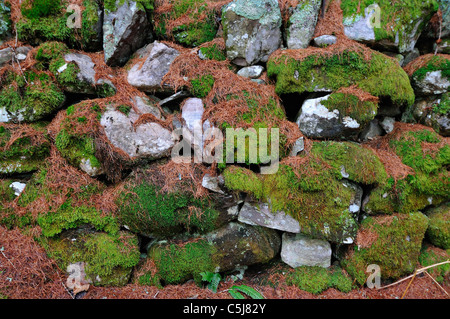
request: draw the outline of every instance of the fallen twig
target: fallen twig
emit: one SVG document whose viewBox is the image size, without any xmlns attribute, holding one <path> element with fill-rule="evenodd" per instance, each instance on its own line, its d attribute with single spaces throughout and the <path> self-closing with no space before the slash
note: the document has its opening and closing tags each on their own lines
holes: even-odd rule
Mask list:
<svg viewBox="0 0 450 319">
<path fill-rule="evenodd" d="M 446 290 L 433 278 L 433 276 L 426 271 L 425 272 L 438 286 L 446 295 L 450 297 L 450 296 Z"/>
<path fill-rule="evenodd" d="M 435 264 L 422 268 L 419 269 L 414 272 L 414 274 L 413 274 L 395 282 L 391 284 L 381 287 L 377 288 L 377 290 L 379 290 L 387 288 L 398 284 L 408 279 L 416 276 L 416 275 L 425 271 L 428 269 L 432 268 L 445 264 L 450 264 L 450 260 L 449 260 Z"/>
</svg>

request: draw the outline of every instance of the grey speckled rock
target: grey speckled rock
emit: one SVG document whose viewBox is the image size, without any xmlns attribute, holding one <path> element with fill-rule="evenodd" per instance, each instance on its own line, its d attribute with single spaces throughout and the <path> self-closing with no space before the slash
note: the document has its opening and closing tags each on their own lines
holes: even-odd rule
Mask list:
<svg viewBox="0 0 450 319">
<path fill-rule="evenodd" d="M 290 49 L 303 49 L 308 47 L 311 40 L 314 34 L 315 29 L 318 17 L 322 2 L 322 0 L 309 0 L 311 1 L 300 2 L 294 10 L 293 13 L 289 19 L 289 26 L 287 30 L 287 47 Z"/>
<path fill-rule="evenodd" d="M 282 42 L 281 25 L 282 19 L 278 1 L 274 0 L 259 1 L 261 0 L 235 0 L 223 8 L 222 15 L 222 23 L 224 30 L 224 37 L 226 45 L 227 57 L 235 64 L 241 66 L 246 66 L 255 64 L 259 62 L 267 62 L 269 55 L 279 48 Z"/>
<path fill-rule="evenodd" d="M 330 243 L 324 240 L 312 239 L 301 234 L 293 235 L 295 234 L 284 233 L 282 236 L 282 241 L 281 258 L 283 262 L 294 268 L 302 266 L 317 266 L 327 268 L 331 266 L 331 258 L 332 252 Z"/>
<path fill-rule="evenodd" d="M 135 51 L 144 45 L 150 31 L 150 24 L 146 12 L 138 7 L 136 2 L 131 0 L 126 1 L 119 6 L 120 0 L 116 0 L 117 9 L 111 13 L 105 10 L 103 26 L 103 47 L 105 55 L 105 62 L 111 66 L 119 66 L 124 65 Z"/>
<path fill-rule="evenodd" d="M 442 70 L 435 70 L 437 71 L 427 72 L 424 78 L 419 80 L 413 77 L 413 86 L 417 95 L 436 95 L 445 93 L 449 90 L 450 82 L 448 78 L 442 75 Z"/>
<path fill-rule="evenodd" d="M 264 203 L 260 203 L 256 205 L 245 202 L 239 213 L 238 219 L 240 222 L 255 226 L 257 225 L 265 227 L 284 231 L 294 233 L 300 233 L 300 227 L 299 222 L 289 215 L 282 211 L 278 211 L 274 213 L 271 212 L 268 204 Z"/>
<path fill-rule="evenodd" d="M 301 108 L 301 112 L 296 121 L 302 133 L 311 138 L 326 138 L 339 137 L 359 131 L 361 128 L 359 123 L 355 120 L 348 116 L 342 118 L 338 110 L 330 110 L 321 103 L 323 101 L 329 98 L 330 94 L 326 96 L 314 99 L 309 99 L 304 102 Z"/>
<path fill-rule="evenodd" d="M 100 120 L 101 125 L 104 127 L 105 133 L 111 143 L 115 146 L 126 152 L 131 158 L 142 157 L 153 159 L 157 159 L 170 155 L 171 148 L 173 147 L 175 142 L 172 133 L 157 123 L 148 123 L 142 124 L 134 128 L 133 124 L 140 116 L 131 109 L 128 115 L 116 110 L 110 106 L 102 116 Z"/>
<path fill-rule="evenodd" d="M 327 47 L 327 46 L 335 44 L 337 40 L 336 36 L 330 35 L 324 35 L 314 38 L 314 45 L 318 47 Z"/>
<path fill-rule="evenodd" d="M 142 91 L 150 92 L 169 90 L 171 89 L 167 87 L 161 87 L 161 82 L 163 77 L 169 70 L 171 64 L 180 53 L 176 50 L 162 43 L 156 41 L 139 50 L 136 54 L 139 57 L 148 56 L 142 65 L 140 62 L 132 66 L 128 73 L 127 79 L 129 84 L 137 88 Z"/>
<path fill-rule="evenodd" d="M 244 77 L 248 78 L 255 79 L 261 76 L 262 72 L 264 71 L 264 67 L 259 65 L 255 65 L 253 66 L 245 67 L 238 71 L 237 74 Z"/>
</svg>

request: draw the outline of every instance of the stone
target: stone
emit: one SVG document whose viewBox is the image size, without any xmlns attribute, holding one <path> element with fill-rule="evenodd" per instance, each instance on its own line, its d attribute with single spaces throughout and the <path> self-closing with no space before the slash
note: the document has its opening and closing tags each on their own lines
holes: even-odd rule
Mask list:
<svg viewBox="0 0 450 319">
<path fill-rule="evenodd" d="M 304 102 L 301 108 L 301 112 L 296 121 L 302 133 L 311 138 L 326 138 L 339 137 L 360 129 L 360 124 L 355 120 L 348 116 L 342 117 L 337 109 L 331 111 L 320 102 L 328 99 L 330 95 L 313 99 L 309 99 Z"/>
<path fill-rule="evenodd" d="M 9 187 L 11 187 L 13 189 L 15 196 L 19 196 L 23 191 L 25 189 L 26 185 L 25 183 L 18 182 L 14 182 L 9 185 Z"/>
<path fill-rule="evenodd" d="M 221 189 L 224 185 L 224 181 L 222 176 L 212 176 L 209 174 L 205 174 L 205 175 L 202 180 L 202 187 L 203 187 L 211 191 L 222 194 L 225 194 L 225 191 Z"/>
<path fill-rule="evenodd" d="M 379 123 L 380 125 L 388 135 L 390 133 L 394 130 L 395 121 L 395 118 L 389 117 L 384 117 L 382 121 Z"/>
<path fill-rule="evenodd" d="M 142 91 L 148 92 L 163 91 L 171 90 L 171 88 L 161 86 L 161 81 L 165 74 L 169 71 L 171 64 L 180 53 L 176 50 L 162 43 L 156 41 L 139 50 L 135 55 L 139 58 L 147 57 L 143 63 L 137 63 L 129 69 L 127 79 L 129 84 Z"/>
<path fill-rule="evenodd" d="M 104 173 L 103 169 L 100 167 L 94 167 L 92 164 L 90 159 L 88 158 L 82 158 L 80 164 L 80 169 L 82 170 L 90 176 L 92 177 L 100 175 Z"/>
<path fill-rule="evenodd" d="M 127 116 L 113 107 L 109 106 L 101 118 L 100 122 L 104 129 L 106 135 L 111 143 L 116 147 L 124 151 L 132 158 L 143 157 L 152 159 L 156 159 L 169 156 L 171 149 L 174 145 L 175 141 L 170 131 L 164 128 L 159 124 L 154 122 L 142 124 L 134 128 L 133 123 L 140 117 L 132 109 Z"/>
<path fill-rule="evenodd" d="M 294 144 L 290 153 L 289 156 L 296 156 L 304 150 L 304 138 L 302 137 L 300 137 Z"/>
<path fill-rule="evenodd" d="M 447 77 L 442 75 L 442 70 L 437 70 L 435 71 L 427 72 L 424 78 L 418 81 L 417 78 L 413 77 L 413 84 L 415 91 L 417 95 L 435 95 L 442 94 L 448 92 L 450 85 L 450 81 Z"/>
<path fill-rule="evenodd" d="M 245 67 L 241 69 L 236 73 L 239 75 L 247 78 L 254 79 L 255 79 L 261 76 L 262 72 L 264 71 L 264 67 L 259 65 L 255 65 L 253 66 Z"/>
<path fill-rule="evenodd" d="M 322 2 L 322 0 L 312 0 L 308 1 L 302 2 L 295 7 L 292 14 L 289 19 L 287 33 L 287 45 L 288 49 L 304 49 L 308 47 L 313 37 L 318 17 Z"/>
<path fill-rule="evenodd" d="M 14 63 L 17 63 L 17 60 L 22 61 L 26 59 L 28 52 L 32 50 L 31 49 L 30 47 L 22 46 L 23 47 L 19 47 L 14 50 L 11 48 L 7 48 L 0 50 L 0 68 L 15 59 Z"/>
<path fill-rule="evenodd" d="M 261 202 L 257 204 L 253 204 L 246 201 L 239 212 L 238 221 L 247 224 L 255 226 L 261 226 L 273 229 L 275 229 L 292 233 L 300 233 L 300 227 L 299 222 L 289 215 L 282 211 L 279 211 L 272 213 L 268 204 Z"/>
<path fill-rule="evenodd" d="M 256 227 L 234 222 L 232 222 L 221 228 L 206 235 L 208 242 L 214 246 L 219 253 L 218 256 L 211 256 L 217 262 L 216 271 L 219 272 L 232 270 L 237 267 L 255 265 L 253 264 L 265 263 L 271 260 L 280 252 L 281 242 L 280 236 L 275 230 L 262 227 Z"/>
<path fill-rule="evenodd" d="M 135 51 L 144 45 L 150 30 L 150 23 L 147 15 L 145 11 L 139 7 L 136 1 L 129 0 L 121 3 L 121 0 L 116 0 L 116 10 L 111 12 L 105 9 L 103 25 L 103 46 L 106 64 L 112 66 L 120 66 L 124 65 Z"/>
<path fill-rule="evenodd" d="M 224 31 L 224 37 L 226 48 L 227 58 L 235 64 L 241 66 L 247 66 L 256 64 L 260 62 L 267 62 L 270 55 L 281 46 L 282 41 L 281 26 L 282 21 L 280 8 L 276 0 L 259 1 L 257 0 L 236 0 L 226 5 L 222 10 L 222 23 Z"/>
<path fill-rule="evenodd" d="M 332 251 L 330 243 L 324 240 L 314 239 L 301 234 L 295 234 L 283 233 L 282 238 L 281 258 L 283 262 L 294 268 L 302 266 L 316 266 L 326 268 L 331 267 L 331 259 Z"/>
<path fill-rule="evenodd" d="M 383 134 L 383 131 L 377 119 L 374 119 L 367 125 L 361 133 L 359 137 L 360 140 L 365 141 L 370 140 L 374 138 Z"/>
<path fill-rule="evenodd" d="M 412 51 L 405 54 L 404 58 L 401 64 L 403 67 L 410 63 L 411 62 L 416 59 L 420 56 L 420 51 L 416 48 L 415 47 Z"/>
<path fill-rule="evenodd" d="M 330 35 L 324 35 L 314 38 L 313 43 L 314 41 L 315 46 L 320 47 L 327 47 L 327 46 L 335 44 L 337 40 L 336 36 Z"/>
</svg>

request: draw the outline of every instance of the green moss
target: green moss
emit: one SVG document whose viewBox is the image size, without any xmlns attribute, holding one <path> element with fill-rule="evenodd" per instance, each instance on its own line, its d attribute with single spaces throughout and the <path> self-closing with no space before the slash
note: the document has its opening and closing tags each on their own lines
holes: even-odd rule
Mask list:
<svg viewBox="0 0 450 319">
<path fill-rule="evenodd" d="M 121 112 L 127 116 L 130 112 L 131 111 L 131 107 L 126 105 L 119 105 L 117 108 L 117 110 Z"/>
<path fill-rule="evenodd" d="M 5 173 L 21 173 L 30 172 L 36 170 L 42 162 L 50 153 L 50 143 L 46 141 L 39 144 L 33 144 L 29 136 L 26 135 L 17 139 L 6 149 L 0 151 L 0 172 Z M 11 135 L 11 131 L 1 126 L 2 130 L 0 130 L 0 147 L 4 147 L 9 142 Z"/>
<path fill-rule="evenodd" d="M 38 224 L 42 229 L 42 234 L 47 237 L 52 237 L 60 233 L 64 230 L 73 229 L 86 224 L 91 225 L 100 231 L 104 231 L 113 235 L 117 234 L 119 227 L 117 219 L 112 216 L 102 216 L 102 213 L 98 211 L 94 208 L 85 206 L 73 207 L 70 200 L 59 207 L 59 209 L 55 212 L 50 212 L 39 216 L 37 220 Z"/>
<path fill-rule="evenodd" d="M 41 244 L 45 247 L 49 257 L 56 260 L 61 269 L 66 269 L 68 265 L 78 262 L 83 261 L 85 264 L 86 279 L 90 280 L 97 286 L 122 286 L 128 283 L 132 268 L 139 262 L 140 256 L 137 236 L 122 231 L 113 236 L 105 233 L 98 233 L 87 231 L 79 231 L 74 233 L 64 234 L 53 239 L 40 238 Z M 70 239 L 76 238 L 75 242 Z"/>
<path fill-rule="evenodd" d="M 433 245 L 440 247 L 444 249 L 450 249 L 450 203 L 446 203 L 434 209 L 427 213 L 427 214 L 430 219 L 429 226 L 426 233 L 428 238 Z"/>
<path fill-rule="evenodd" d="M 130 0 L 105 0 L 103 2 L 105 10 L 111 12 L 115 11 L 118 7 L 119 6 L 123 5 L 125 2 L 129 3 Z M 134 0 L 134 1 L 141 10 L 153 10 L 154 6 L 154 1 L 152 0 Z"/>
<path fill-rule="evenodd" d="M 67 26 L 67 22 L 72 19 L 73 11 L 66 12 L 66 8 L 68 4 L 65 0 L 28 0 L 23 2 L 21 7 L 23 18 L 18 21 L 16 25 L 19 40 L 30 43 L 35 46 L 47 41 L 58 41 L 66 43 L 71 47 L 94 51 L 101 48 L 101 42 L 97 30 L 100 18 L 98 15 L 99 4 L 94 0 L 84 0 L 81 21 L 81 28 L 74 28 Z"/>
<path fill-rule="evenodd" d="M 386 219 L 386 217 L 367 217 L 361 224 L 360 233 L 369 236 L 368 241 L 373 237 L 373 242 L 362 247 L 354 246 L 351 251 L 341 262 L 344 268 L 360 285 L 364 284 L 368 275 L 365 272 L 369 264 L 377 264 L 381 269 L 381 278 L 386 279 L 396 279 L 404 275 L 407 275 L 414 271 L 420 252 L 425 232 L 428 226 L 428 218 L 424 215 L 420 213 L 411 213 L 409 214 L 395 215 Z"/>
<path fill-rule="evenodd" d="M 425 267 L 429 266 L 446 261 L 450 260 L 450 256 L 448 252 L 435 248 L 431 246 L 424 246 L 422 249 L 418 259 L 421 265 L 421 266 Z M 439 266 L 430 268 L 427 270 L 433 277 L 437 282 L 442 284 L 445 278 L 450 272 L 450 264 L 445 264 Z"/>
<path fill-rule="evenodd" d="M 314 143 L 311 152 L 325 161 L 327 164 L 332 166 L 333 173 L 337 179 L 341 179 L 344 177 L 342 173 L 344 168 L 345 172 L 349 175 L 347 178 L 352 181 L 366 185 L 375 184 L 382 184 L 386 183 L 388 177 L 384 167 L 379 158 L 369 149 L 362 147 L 358 144 L 350 142 L 343 142 L 326 141 Z"/>
<path fill-rule="evenodd" d="M 446 58 L 442 56 L 433 56 L 430 60 L 425 66 L 418 69 L 413 73 L 412 78 L 412 79 L 416 81 L 420 81 L 424 79 L 427 73 L 437 71 L 441 71 L 443 79 L 444 78 L 450 79 L 450 59 Z"/>
<path fill-rule="evenodd" d="M 442 138 L 436 133 L 430 130 L 423 130 L 402 132 L 398 137 L 390 139 L 390 145 L 394 151 L 402 160 L 403 164 L 407 165 L 413 169 L 414 173 L 409 175 L 395 183 L 392 179 L 387 183 L 376 188 L 370 193 L 370 199 L 365 208 L 367 212 L 374 213 L 389 213 L 398 212 L 407 213 L 412 211 L 421 210 L 431 204 L 438 204 L 448 198 L 449 186 L 449 172 L 446 168 L 450 162 L 450 147 L 446 144 L 441 144 Z M 428 145 L 429 150 L 423 148 Z"/>
<path fill-rule="evenodd" d="M 191 92 L 195 97 L 202 98 L 206 97 L 213 87 L 215 81 L 213 76 L 209 74 L 207 74 L 195 79 L 192 79 L 190 82 L 192 86 L 191 88 Z"/>
<path fill-rule="evenodd" d="M 15 196 L 13 189 L 10 186 L 12 182 L 13 181 L 8 180 L 4 180 L 0 179 L 0 203 L 5 202 L 9 202 L 13 200 L 14 200 Z"/>
<path fill-rule="evenodd" d="M 348 116 L 357 121 L 361 126 L 361 127 L 365 127 L 370 121 L 374 119 L 378 109 L 378 103 L 370 101 L 362 101 L 356 96 L 351 94 L 341 93 L 332 93 L 326 100 L 322 100 L 321 104 L 325 106 L 328 110 L 332 111 L 336 109 L 339 111 L 340 116 L 344 117 Z"/>
<path fill-rule="evenodd" d="M 442 96 L 439 104 L 433 107 L 433 112 L 434 112 L 440 115 L 446 115 L 450 113 L 450 93 L 446 92 L 448 93 L 443 94 Z"/>
<path fill-rule="evenodd" d="M 398 36 L 400 49 L 404 46 L 406 40 L 405 35 L 410 34 L 414 29 L 418 20 L 424 18 L 417 31 L 419 34 L 431 17 L 438 9 L 438 3 L 434 0 L 429 0 L 425 1 L 419 0 L 406 0 L 394 2 L 387 0 L 364 0 L 357 2 L 350 0 L 342 0 L 341 7 L 343 11 L 344 20 L 344 24 L 352 22 L 361 12 L 364 16 L 365 9 L 372 4 L 378 4 L 381 10 L 380 21 L 380 27 L 374 27 L 376 41 L 380 41 L 386 39 L 394 42 Z"/>
<path fill-rule="evenodd" d="M 213 45 L 200 48 L 200 50 L 205 57 L 211 60 L 224 61 L 226 60 L 226 53 L 224 50 L 220 50 L 216 44 L 213 44 Z"/>
<path fill-rule="evenodd" d="M 214 272 L 216 266 L 213 261 L 213 256 L 215 253 L 215 248 L 205 240 L 198 240 L 200 241 L 191 242 L 181 246 L 174 244 L 162 244 L 151 247 L 149 251 L 148 256 L 155 264 L 157 270 L 156 274 L 147 273 L 138 280 L 142 284 L 179 284 L 193 278 L 199 286 L 202 281 L 201 272 Z"/>
<path fill-rule="evenodd" d="M 95 146 L 93 138 L 85 135 L 81 135 L 68 133 L 68 130 L 62 129 L 57 135 L 55 140 L 55 144 L 58 149 L 65 158 L 73 165 L 77 167 L 81 164 L 82 160 L 88 160 L 89 158 L 92 167 L 99 167 L 102 165 L 99 161 L 95 156 Z M 77 117 L 77 122 L 81 123 L 84 121 L 79 121 Z"/>
<path fill-rule="evenodd" d="M 269 203 L 272 211 L 284 211 L 296 219 L 299 223 L 303 233 L 319 238 L 323 238 L 335 242 L 340 242 L 346 238 L 355 236 L 357 227 L 356 222 L 348 209 L 353 196 L 353 191 L 334 178 L 332 173 L 320 159 L 312 158 L 304 164 L 303 169 L 296 171 L 287 165 L 280 165 L 278 173 L 267 175 L 255 175 L 240 169 L 229 167 L 223 173 L 225 184 L 231 190 L 248 193 L 259 200 Z"/>
<path fill-rule="evenodd" d="M 39 120 L 52 113 L 58 109 L 63 104 L 65 97 L 61 90 L 53 81 L 50 76 L 45 73 L 38 73 L 31 71 L 27 71 L 22 75 L 9 72 L 7 80 L 3 81 L 3 87 L 0 91 L 0 108 L 3 107 L 9 112 L 13 122 L 19 121 L 28 122 Z"/>
<path fill-rule="evenodd" d="M 157 18 L 158 22 L 155 26 L 155 32 L 158 37 L 167 38 L 173 37 L 176 42 L 189 46 L 196 46 L 213 40 L 217 32 L 217 26 L 215 20 L 214 12 L 208 8 L 207 0 L 181 0 L 179 1 L 174 1 L 172 9 L 169 12 L 163 13 Z M 166 21 L 173 21 L 186 14 L 190 22 L 176 27 L 172 30 L 172 34 L 168 34 L 166 27 Z M 200 17 L 206 13 L 206 19 L 200 19 Z"/>
<path fill-rule="evenodd" d="M 313 92 L 320 88 L 325 88 L 331 90 L 337 90 L 343 87 L 348 87 L 357 84 L 359 88 L 377 97 L 389 97 L 396 106 L 410 105 L 414 103 L 415 97 L 408 76 L 397 62 L 373 50 L 370 61 L 365 60 L 362 53 L 347 50 L 339 54 L 328 57 L 315 54 L 309 56 L 302 60 L 296 60 L 287 53 L 278 57 L 271 57 L 268 62 L 268 77 L 276 77 L 276 90 L 277 94 Z"/>
<path fill-rule="evenodd" d="M 347 293 L 352 290 L 352 280 L 342 272 L 340 268 L 331 269 L 315 266 L 300 266 L 286 276 L 286 285 L 293 285 L 305 291 L 315 294 L 319 294 L 329 288 L 334 288 L 343 292 Z"/>
<path fill-rule="evenodd" d="M 185 231 L 206 233 L 216 228 L 217 226 L 219 214 L 215 207 L 214 203 L 206 199 L 195 199 L 193 195 L 185 192 L 177 191 L 169 193 L 162 193 L 160 188 L 146 182 L 144 182 L 136 186 L 131 187 L 122 195 L 118 201 L 119 207 L 119 215 L 122 224 L 126 225 L 133 231 L 154 236 L 165 238 Z"/>
</svg>

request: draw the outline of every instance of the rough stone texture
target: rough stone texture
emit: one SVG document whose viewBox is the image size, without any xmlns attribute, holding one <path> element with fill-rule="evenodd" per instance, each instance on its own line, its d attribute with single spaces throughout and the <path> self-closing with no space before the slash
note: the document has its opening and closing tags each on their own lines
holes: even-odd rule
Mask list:
<svg viewBox="0 0 450 319">
<path fill-rule="evenodd" d="M 301 2 L 295 7 L 292 15 L 290 16 L 288 24 L 289 26 L 287 32 L 287 47 L 290 49 L 303 49 L 308 47 L 311 40 L 314 34 L 315 28 L 317 21 L 322 2 L 321 0 L 311 0 L 309 1 Z"/>
<path fill-rule="evenodd" d="M 264 203 L 252 204 L 248 202 L 245 202 L 239 213 L 238 219 L 240 222 L 255 226 L 257 225 L 273 229 L 275 229 L 292 233 L 300 233 L 300 227 L 299 222 L 289 215 L 282 211 L 278 211 L 273 214 L 270 209 L 268 204 Z"/>
<path fill-rule="evenodd" d="M 360 140 L 365 141 L 370 140 L 374 138 L 383 134 L 383 131 L 377 119 L 374 119 L 367 125 L 361 133 L 359 137 Z"/>
<path fill-rule="evenodd" d="M 150 24 L 146 12 L 140 9 L 135 1 L 129 0 L 120 5 L 118 0 L 116 2 L 117 7 L 116 11 L 110 12 L 105 10 L 103 26 L 103 47 L 105 55 L 105 62 L 111 66 L 117 66 L 124 65 L 132 54 L 138 49 L 143 46 L 150 30 Z"/>
<path fill-rule="evenodd" d="M 89 158 L 87 159 L 82 159 L 80 163 L 80 169 L 82 170 L 90 176 L 92 176 L 92 177 L 100 175 L 104 173 L 103 169 L 100 167 L 93 167 L 90 159 Z"/>
<path fill-rule="evenodd" d="M 320 47 L 325 47 L 336 43 L 337 39 L 336 36 L 330 35 L 323 35 L 313 39 L 315 46 Z"/>
<path fill-rule="evenodd" d="M 255 0 L 235 0 L 223 8 L 222 15 L 222 21 L 227 54 L 228 59 L 237 65 L 244 66 L 252 65 L 261 62 L 267 62 L 269 55 L 281 46 L 282 36 L 280 28 L 282 19 L 278 3 L 276 0 L 259 1 Z"/>
<path fill-rule="evenodd" d="M 294 268 L 302 266 L 317 266 L 327 268 L 331 266 L 331 258 L 332 252 L 330 243 L 324 240 L 312 239 L 301 234 L 295 234 L 284 233 L 282 236 L 281 258 L 283 262 Z"/>
<path fill-rule="evenodd" d="M 360 129 L 360 124 L 355 120 L 348 116 L 341 118 L 338 110 L 331 111 L 320 102 L 327 99 L 330 95 L 314 99 L 309 99 L 305 101 L 301 108 L 301 113 L 296 122 L 299 126 L 300 130 L 308 137 L 315 138 L 324 138 L 339 137 Z"/>
<path fill-rule="evenodd" d="M 292 149 L 289 155 L 292 156 L 296 156 L 304 150 L 304 138 L 302 137 L 297 140 L 296 141 L 292 147 Z"/>
<path fill-rule="evenodd" d="M 130 109 L 128 116 L 117 110 L 113 107 L 109 107 L 99 120 L 104 129 L 106 135 L 112 144 L 124 151 L 132 158 L 139 157 L 144 157 L 154 159 L 162 158 L 169 155 L 171 149 L 174 145 L 175 141 L 170 131 L 167 130 L 157 123 L 145 123 L 134 128 L 133 124 L 140 116 Z"/>
<path fill-rule="evenodd" d="M 237 74 L 244 77 L 248 78 L 255 79 L 261 76 L 262 72 L 264 71 L 264 67 L 262 66 L 257 65 L 253 66 L 245 67 L 238 71 Z"/>
<path fill-rule="evenodd" d="M 216 271 L 226 271 L 235 269 L 242 266 L 247 266 L 255 264 L 268 262 L 280 252 L 281 241 L 280 237 L 276 231 L 268 228 L 251 226 L 232 222 L 222 228 L 207 235 L 207 239 L 221 254 L 212 257 L 218 264 Z"/>
<path fill-rule="evenodd" d="M 129 84 L 143 91 L 150 92 L 161 91 L 169 89 L 161 87 L 161 82 L 163 77 L 169 70 L 171 64 L 180 53 L 176 50 L 162 43 L 156 41 L 139 50 L 136 54 L 138 58 L 147 57 L 143 64 L 139 63 L 132 66 L 128 73 L 128 77 L 127 77 Z"/>
<path fill-rule="evenodd" d="M 26 59 L 28 52 L 32 49 L 29 47 L 21 46 L 23 47 L 18 47 L 14 52 L 12 48 L 7 48 L 0 50 L 0 68 L 9 63 L 14 59 L 14 62 L 17 63 L 17 60 L 22 61 Z"/>
<path fill-rule="evenodd" d="M 441 69 L 436 71 L 428 72 L 422 80 L 418 80 L 413 77 L 413 86 L 417 95 L 436 95 L 445 93 L 449 90 L 450 82 L 448 78 L 442 75 Z"/>
<path fill-rule="evenodd" d="M 9 187 L 11 187 L 13 189 L 15 196 L 19 196 L 23 191 L 25 189 L 26 185 L 25 183 L 18 182 L 14 182 L 9 185 Z"/>
<path fill-rule="evenodd" d="M 404 118 L 402 118 L 403 121 L 410 122 L 411 120 L 416 121 L 421 124 L 431 127 L 441 135 L 444 136 L 450 136 L 450 113 L 442 114 L 435 111 L 435 107 L 445 102 L 445 98 L 448 101 L 445 103 L 449 103 L 448 98 L 449 93 L 447 93 L 447 98 L 446 95 L 438 96 L 433 96 L 417 98 L 417 99 L 411 110 L 405 113 L 404 114 Z"/>
<path fill-rule="evenodd" d="M 383 15 L 384 8 L 380 8 L 378 4 L 375 3 L 365 8 L 363 13 L 354 14 L 353 16 L 345 17 L 343 21 L 345 35 L 350 39 L 370 44 L 374 44 L 390 51 L 396 51 L 400 53 L 405 53 L 413 50 L 421 34 L 424 24 L 424 18 L 431 12 L 424 12 L 420 15 L 415 17 L 411 16 L 408 24 L 399 26 L 399 30 L 396 34 L 394 40 L 387 38 L 377 39 L 374 26 L 376 11 L 380 12 L 380 19 L 386 18 Z"/>
<path fill-rule="evenodd" d="M 391 117 L 384 117 L 384 119 L 379 123 L 382 128 L 383 128 L 385 132 L 389 134 L 390 133 L 393 131 L 395 122 L 395 119 Z"/>
<path fill-rule="evenodd" d="M 225 194 L 224 190 L 222 189 L 224 185 L 224 181 L 223 176 L 212 176 L 209 174 L 205 174 L 205 175 L 202 180 L 202 186 L 207 189 L 217 193 L 224 194 Z"/>
</svg>

